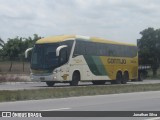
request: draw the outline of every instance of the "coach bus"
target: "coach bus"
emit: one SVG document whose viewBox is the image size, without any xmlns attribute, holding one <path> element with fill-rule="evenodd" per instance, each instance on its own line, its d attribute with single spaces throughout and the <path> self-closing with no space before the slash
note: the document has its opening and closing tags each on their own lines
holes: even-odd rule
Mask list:
<svg viewBox="0 0 160 120">
<path fill-rule="evenodd" d="M 138 56 L 137 49 L 136 45 L 129 44 L 116 42 L 100 38 L 94 37 L 90 37 L 74 35 L 60 35 L 62 36 L 57 36 L 44 38 L 37 40 L 33 48 L 28 48 L 25 52 L 25 56 L 27 57 L 29 51 L 32 50 L 31 61 L 31 80 L 45 82 L 48 86 L 52 86 L 56 83 L 70 83 L 71 86 L 77 86 L 80 80 L 82 82 L 88 81 L 87 82 L 91 81 L 94 84 L 105 84 L 106 81 L 110 81 L 113 84 L 126 84 L 128 80 L 133 80 L 138 79 Z"/>
</svg>

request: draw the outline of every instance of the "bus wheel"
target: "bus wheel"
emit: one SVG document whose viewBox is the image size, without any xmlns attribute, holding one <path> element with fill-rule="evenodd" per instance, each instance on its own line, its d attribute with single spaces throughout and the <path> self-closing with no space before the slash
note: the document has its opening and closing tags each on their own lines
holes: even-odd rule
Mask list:
<svg viewBox="0 0 160 120">
<path fill-rule="evenodd" d="M 98 81 L 92 81 L 93 85 L 103 85 L 107 82 L 105 80 L 102 80 Z"/>
<path fill-rule="evenodd" d="M 47 81 L 46 84 L 49 86 L 47 87 L 51 87 L 54 86 L 55 82 L 51 81 Z"/>
<path fill-rule="evenodd" d="M 116 80 L 112 80 L 111 83 L 112 84 L 121 84 L 122 79 L 122 75 L 121 72 L 118 72 L 116 76 Z"/>
<path fill-rule="evenodd" d="M 128 72 L 125 72 L 123 78 L 121 82 L 122 84 L 126 84 L 127 83 L 129 79 L 129 75 Z"/>
<path fill-rule="evenodd" d="M 72 77 L 72 81 L 70 83 L 71 86 L 77 86 L 80 80 L 80 73 L 78 72 L 74 72 Z"/>
</svg>

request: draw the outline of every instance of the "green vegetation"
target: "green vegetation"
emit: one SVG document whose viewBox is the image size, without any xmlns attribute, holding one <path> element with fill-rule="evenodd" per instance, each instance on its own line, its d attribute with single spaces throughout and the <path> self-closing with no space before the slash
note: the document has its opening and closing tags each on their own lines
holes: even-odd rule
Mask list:
<svg viewBox="0 0 160 120">
<path fill-rule="evenodd" d="M 8 91 L 4 90 L 0 91 L 0 102 L 8 101 L 12 101 L 29 100 L 45 99 L 50 98 L 60 98 L 78 96 L 82 96 L 99 95 L 113 94 L 124 93 L 136 92 L 151 91 L 159 91 L 160 89 L 160 84 L 141 84 L 137 85 L 114 85 L 96 86 L 82 86 L 76 87 L 58 88 L 48 88 L 44 89 L 26 90 L 22 90 Z"/>
<path fill-rule="evenodd" d="M 30 51 L 28 60 L 25 60 L 24 57 L 25 50 L 28 48 L 33 47 L 34 44 L 37 40 L 43 38 L 41 37 L 36 34 L 34 34 L 33 37 L 23 38 L 21 37 L 9 38 L 7 42 L 5 43 L 0 37 L 0 73 L 9 72 L 15 71 L 14 72 L 16 73 L 19 68 L 21 68 L 20 72 L 25 72 L 25 69 L 24 62 L 30 61 L 31 52 Z M 15 64 L 15 62 L 22 62 L 19 64 Z M 6 64 L 7 62 L 9 64 Z M 4 62 L 5 64 L 3 64 Z M 28 68 L 27 70 L 29 70 Z M 20 67 L 17 67 L 18 66 Z"/>
<path fill-rule="evenodd" d="M 4 42 L 0 37 L 0 47 L 3 47 L 5 43 Z"/>
<path fill-rule="evenodd" d="M 43 38 L 41 37 L 36 34 L 34 34 L 32 39 L 31 37 L 25 38 L 20 37 L 10 38 L 8 39 L 7 43 L 4 43 L 3 40 L 0 39 L 0 47 L 2 47 L 2 49 L 0 49 L 0 60 L 2 60 L 2 61 L 7 59 L 8 60 L 12 60 L 12 61 L 16 59 L 14 58 L 22 59 L 24 57 L 24 53 L 27 48 L 32 47 L 33 47 L 34 44 L 37 40 Z"/>
<path fill-rule="evenodd" d="M 154 76 L 158 75 L 157 74 L 157 71 L 159 67 L 160 61 L 160 29 L 156 29 L 156 30 L 153 28 L 150 28 L 146 29 L 139 33 L 143 36 L 139 39 L 138 39 L 137 43 L 139 51 L 138 50 L 139 54 L 139 63 L 143 65 L 147 64 L 151 65 L 152 71 Z"/>
<path fill-rule="evenodd" d="M 157 70 L 157 75 L 155 77 L 152 73 L 152 70 L 150 69 L 151 70 L 147 70 L 147 74 L 148 73 L 146 80 L 147 79 L 160 80 L 160 69 Z"/>
</svg>

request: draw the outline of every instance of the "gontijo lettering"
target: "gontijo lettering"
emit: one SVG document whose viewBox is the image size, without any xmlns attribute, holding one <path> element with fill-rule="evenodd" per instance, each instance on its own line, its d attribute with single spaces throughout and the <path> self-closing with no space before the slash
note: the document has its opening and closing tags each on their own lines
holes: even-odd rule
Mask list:
<svg viewBox="0 0 160 120">
<path fill-rule="evenodd" d="M 124 59 L 120 59 L 112 58 L 108 58 L 108 60 L 107 60 L 109 64 L 126 64 L 126 60 Z"/>
</svg>

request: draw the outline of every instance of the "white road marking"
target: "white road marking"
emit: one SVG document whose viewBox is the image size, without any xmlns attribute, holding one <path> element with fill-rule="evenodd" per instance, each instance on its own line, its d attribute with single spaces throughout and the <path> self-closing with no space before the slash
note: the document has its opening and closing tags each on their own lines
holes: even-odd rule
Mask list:
<svg viewBox="0 0 160 120">
<path fill-rule="evenodd" d="M 160 117 L 153 117 L 155 118 L 145 119 L 148 120 L 160 120 Z"/>
<path fill-rule="evenodd" d="M 72 108 L 56 108 L 58 109 L 54 109 L 42 110 L 40 111 L 54 111 L 67 110 Z"/>
</svg>

